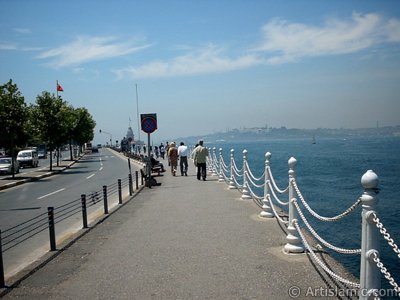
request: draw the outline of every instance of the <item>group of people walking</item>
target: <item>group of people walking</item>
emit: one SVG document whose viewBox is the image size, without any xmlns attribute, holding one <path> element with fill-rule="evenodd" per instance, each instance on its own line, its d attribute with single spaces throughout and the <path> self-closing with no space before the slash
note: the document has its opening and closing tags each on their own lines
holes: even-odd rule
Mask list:
<svg viewBox="0 0 400 300">
<path fill-rule="evenodd" d="M 197 168 L 197 179 L 199 180 L 203 179 L 205 182 L 207 173 L 206 170 L 206 163 L 208 155 L 208 149 L 203 146 L 203 140 L 200 140 L 193 150 L 191 154 L 189 148 L 182 141 L 178 147 L 175 142 L 167 143 L 165 147 L 162 142 L 159 147 L 160 153 L 162 158 L 164 159 L 164 151 L 161 151 L 165 149 L 165 153 L 167 154 L 168 164 L 170 167 L 172 176 L 176 176 L 177 171 L 178 161 L 179 161 L 180 172 L 181 176 L 187 176 L 188 168 L 188 160 L 189 156 L 193 159 L 194 163 Z"/>
</svg>

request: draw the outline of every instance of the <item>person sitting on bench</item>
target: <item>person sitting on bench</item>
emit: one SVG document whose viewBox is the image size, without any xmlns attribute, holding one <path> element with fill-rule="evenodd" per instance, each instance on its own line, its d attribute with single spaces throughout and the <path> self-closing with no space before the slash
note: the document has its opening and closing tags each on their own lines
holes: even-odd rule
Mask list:
<svg viewBox="0 0 400 300">
<path fill-rule="evenodd" d="M 152 171 L 153 171 L 161 173 L 159 172 L 165 172 L 165 171 L 164 167 L 162 163 L 155 159 L 153 155 L 151 155 L 151 165 Z"/>
</svg>

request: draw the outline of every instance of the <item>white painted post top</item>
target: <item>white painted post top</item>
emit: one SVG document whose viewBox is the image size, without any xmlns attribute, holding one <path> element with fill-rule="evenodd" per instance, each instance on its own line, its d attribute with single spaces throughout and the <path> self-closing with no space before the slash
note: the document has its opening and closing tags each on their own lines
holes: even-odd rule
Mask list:
<svg viewBox="0 0 400 300">
<path fill-rule="evenodd" d="M 362 186 L 366 189 L 374 189 L 378 187 L 379 183 L 379 179 L 376 173 L 372 170 L 369 170 L 362 176 L 361 181 Z"/>
</svg>

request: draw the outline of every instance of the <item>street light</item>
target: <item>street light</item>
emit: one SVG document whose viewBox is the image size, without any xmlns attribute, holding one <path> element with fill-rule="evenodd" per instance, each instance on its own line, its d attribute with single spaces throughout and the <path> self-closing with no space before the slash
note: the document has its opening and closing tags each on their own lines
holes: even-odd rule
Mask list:
<svg viewBox="0 0 400 300">
<path fill-rule="evenodd" d="M 110 137 L 110 145 L 112 148 L 112 134 L 100 129 L 99 132 L 100 133 L 108 134 Z"/>
</svg>

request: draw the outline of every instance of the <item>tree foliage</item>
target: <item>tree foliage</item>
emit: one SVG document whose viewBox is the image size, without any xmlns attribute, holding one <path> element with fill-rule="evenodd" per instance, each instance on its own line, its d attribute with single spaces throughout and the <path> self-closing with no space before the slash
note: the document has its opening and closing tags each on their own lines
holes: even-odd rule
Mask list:
<svg viewBox="0 0 400 300">
<path fill-rule="evenodd" d="M 18 89 L 17 85 L 13 83 L 11 79 L 5 84 L 0 86 L 0 146 L 4 147 L 7 149 L 13 149 L 14 146 L 21 146 L 25 143 L 27 136 L 25 129 L 25 126 L 27 118 L 27 109 L 24 98 Z"/>
<path fill-rule="evenodd" d="M 44 91 L 41 95 L 37 96 L 36 101 L 36 106 L 33 112 L 34 120 L 35 124 L 38 128 L 41 140 L 46 144 L 51 151 L 57 147 L 63 144 L 65 137 L 65 129 L 63 125 L 63 120 L 62 107 L 67 104 L 60 97 L 56 98 L 54 94 Z"/>
<path fill-rule="evenodd" d="M 37 96 L 35 104 L 27 106 L 23 97 L 15 84 L 11 80 L 7 83 L 0 86 L 0 148 L 3 147 L 9 150 L 17 146 L 22 147 L 29 145 L 33 146 L 37 146 L 41 144 L 46 144 L 49 149 L 53 150 L 65 144 L 76 144 L 81 145 L 92 140 L 94 136 L 94 129 L 96 124 L 92 117 L 86 108 L 75 108 L 62 99 L 47 91 Z"/>
<path fill-rule="evenodd" d="M 74 139 L 79 145 L 83 145 L 85 142 L 90 141 L 94 138 L 94 129 L 96 125 L 96 123 L 86 108 L 77 108 L 75 111 L 76 115 L 76 119 L 77 121 L 73 131 L 72 135 Z"/>
</svg>

